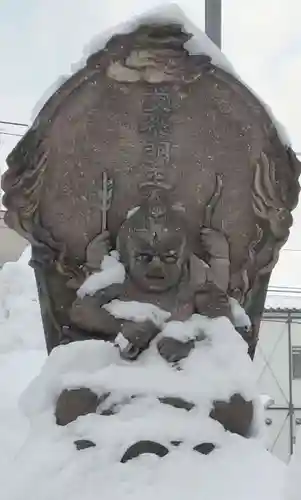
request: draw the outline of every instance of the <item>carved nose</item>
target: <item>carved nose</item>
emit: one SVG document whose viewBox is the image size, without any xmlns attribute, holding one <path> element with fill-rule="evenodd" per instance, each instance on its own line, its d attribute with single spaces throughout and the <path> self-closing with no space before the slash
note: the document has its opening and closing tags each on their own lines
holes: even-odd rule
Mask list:
<svg viewBox="0 0 301 500">
<path fill-rule="evenodd" d="M 162 268 L 162 263 L 159 257 L 155 256 L 152 260 L 148 266 L 147 275 L 148 278 L 159 279 L 164 279 L 164 274 Z"/>
</svg>

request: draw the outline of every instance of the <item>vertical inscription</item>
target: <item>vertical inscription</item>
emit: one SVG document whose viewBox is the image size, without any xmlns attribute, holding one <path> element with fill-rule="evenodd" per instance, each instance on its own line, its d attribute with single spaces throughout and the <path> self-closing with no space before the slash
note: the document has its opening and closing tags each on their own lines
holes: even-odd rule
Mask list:
<svg viewBox="0 0 301 500">
<path fill-rule="evenodd" d="M 171 148 L 171 121 L 172 109 L 171 86 L 161 86 L 149 85 L 144 94 L 142 105 L 142 118 L 139 128 L 139 132 L 143 140 L 142 164 L 146 172 L 148 180 L 154 181 L 163 180 L 166 173 L 165 171 L 171 160 L 170 156 Z"/>
</svg>

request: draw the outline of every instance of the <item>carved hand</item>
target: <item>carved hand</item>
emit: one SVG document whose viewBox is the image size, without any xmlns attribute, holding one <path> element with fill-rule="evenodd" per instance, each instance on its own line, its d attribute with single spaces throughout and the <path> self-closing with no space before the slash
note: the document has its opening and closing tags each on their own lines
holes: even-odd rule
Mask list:
<svg viewBox="0 0 301 500">
<path fill-rule="evenodd" d="M 107 256 L 112 249 L 112 247 L 110 239 L 110 235 L 108 231 L 104 231 L 104 232 L 96 236 L 88 245 L 86 251 L 86 267 L 92 270 L 99 270 L 103 259 L 106 254 Z"/>
<path fill-rule="evenodd" d="M 119 298 L 122 294 L 124 290 L 124 284 L 122 283 L 115 283 L 117 284 L 112 284 L 109 286 L 101 290 L 99 290 L 93 295 L 98 299 L 99 303 L 99 307 L 110 302 L 115 299 Z"/>
<path fill-rule="evenodd" d="M 227 240 L 225 236 L 222 232 L 215 230 L 207 228 L 201 228 L 201 242 L 205 250 L 211 257 L 216 258 L 225 259 L 229 259 L 229 245 Z"/>
<path fill-rule="evenodd" d="M 158 342 L 157 347 L 160 354 L 164 359 L 170 363 L 176 362 L 188 356 L 190 352 L 194 347 L 194 341 L 191 340 L 185 343 L 170 337 L 162 337 Z"/>
<path fill-rule="evenodd" d="M 127 321 L 123 323 L 121 330 L 122 335 L 134 346 L 140 349 L 144 349 L 148 346 L 151 341 L 159 332 L 159 328 L 150 321 L 141 322 L 137 323 L 131 321 Z"/>
</svg>

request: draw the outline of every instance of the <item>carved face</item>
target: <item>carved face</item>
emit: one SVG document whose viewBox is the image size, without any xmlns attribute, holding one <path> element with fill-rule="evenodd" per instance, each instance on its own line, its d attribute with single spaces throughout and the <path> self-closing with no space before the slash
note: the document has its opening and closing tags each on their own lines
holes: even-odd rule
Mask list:
<svg viewBox="0 0 301 500">
<path fill-rule="evenodd" d="M 118 238 L 118 246 L 122 262 L 126 265 L 127 272 L 137 287 L 144 291 L 160 293 L 177 286 L 187 269 L 187 264 L 189 253 L 189 248 L 183 221 L 175 210 L 169 210 L 159 205 L 153 206 L 139 209 L 122 225 Z"/>
<path fill-rule="evenodd" d="M 187 262 L 187 244 L 185 236 L 181 231 L 174 233 L 166 231 L 166 234 L 152 235 L 145 231 L 138 231 L 132 234 L 128 241 L 128 271 L 132 279 L 138 287 L 145 291 L 158 293 L 163 292 L 177 285 L 183 276 L 186 260 Z"/>
</svg>

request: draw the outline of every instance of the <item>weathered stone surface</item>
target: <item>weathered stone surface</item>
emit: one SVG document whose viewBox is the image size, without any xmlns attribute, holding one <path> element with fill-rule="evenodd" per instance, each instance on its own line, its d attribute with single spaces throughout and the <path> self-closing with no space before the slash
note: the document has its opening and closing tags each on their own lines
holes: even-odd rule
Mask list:
<svg viewBox="0 0 301 500">
<path fill-rule="evenodd" d="M 291 213 L 298 201 L 300 165 L 290 147 L 283 145 L 270 118 L 257 98 L 236 78 L 213 65 L 207 55 L 189 55 L 183 46 L 190 36 L 178 25 L 142 26 L 132 33 L 113 37 L 104 49 L 90 57 L 85 68 L 66 81 L 44 106 L 34 124 L 7 159 L 9 168 L 3 177 L 4 203 L 7 208 L 6 223 L 28 239 L 33 245 L 33 260 L 39 291 L 43 321 L 48 351 L 61 342 L 63 327 L 78 328 L 100 338 L 114 338 L 116 323 L 88 314 L 81 304 L 75 304 L 77 288 L 100 261 L 107 242 L 113 250 L 122 239 L 123 258 L 130 271 L 127 276 L 134 282 L 135 271 L 131 265 L 138 243 L 134 229 L 146 229 L 147 217 L 133 216 L 126 222 L 128 211 L 143 204 L 151 185 L 161 187 L 166 196 L 164 206 L 169 215 L 167 229 L 171 235 L 176 213 L 181 213 L 182 223 L 176 220 L 186 249 L 172 267 L 157 265 L 161 257 L 152 260 L 152 279 L 165 285 L 173 284 L 173 294 L 163 299 L 174 304 L 174 295 L 179 299 L 176 309 L 181 320 L 184 305 L 186 314 L 195 310 L 213 317 L 220 315 L 230 316 L 227 295 L 235 296 L 247 310 L 252 322 L 252 334 L 249 339 L 250 353 L 254 351 L 269 278 L 282 246 L 286 242 L 292 221 Z M 188 266 L 190 276 L 205 274 L 197 300 L 186 297 L 183 304 L 180 299 L 180 284 L 174 281 Z M 125 296 L 134 297 L 134 290 L 128 286 Z M 210 271 L 204 272 L 202 262 L 206 263 Z M 144 282 L 140 273 L 140 285 Z"/>
<path fill-rule="evenodd" d="M 226 430 L 240 435 L 244 437 L 249 437 L 254 413 L 253 401 L 247 401 L 239 394 L 234 394 L 228 402 L 224 401 L 214 401 L 213 408 L 209 416 L 221 423 Z"/>
</svg>

